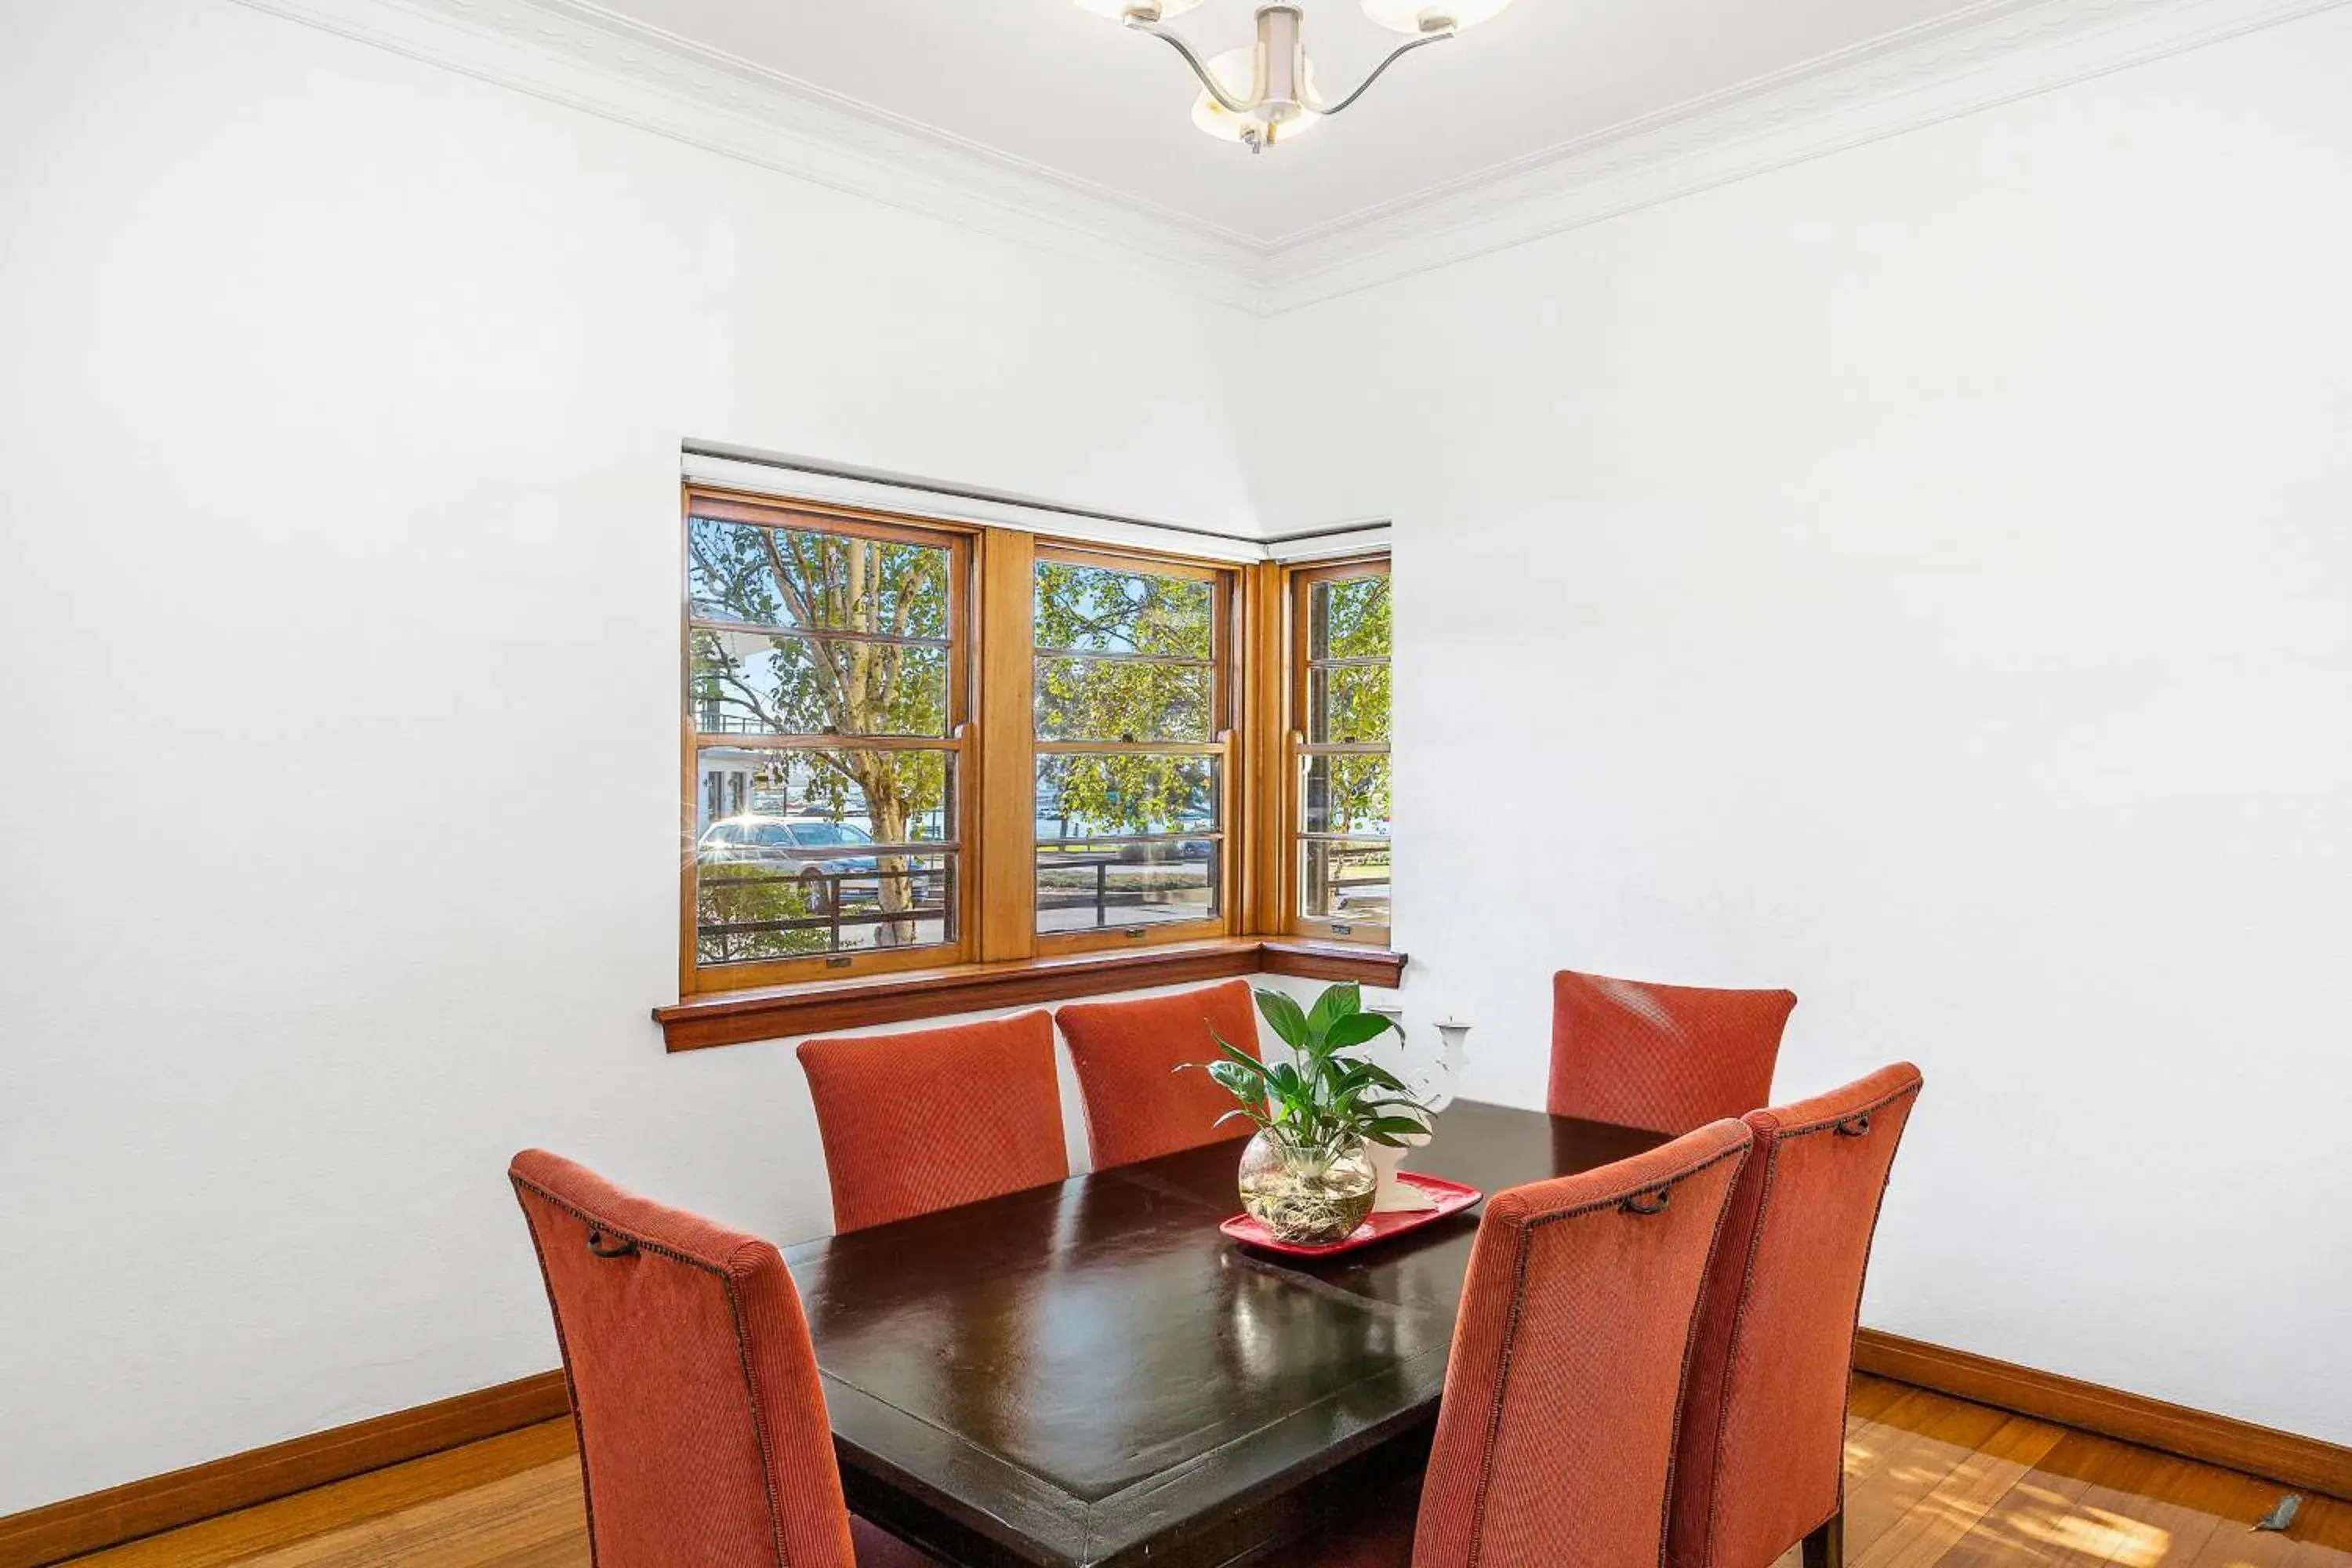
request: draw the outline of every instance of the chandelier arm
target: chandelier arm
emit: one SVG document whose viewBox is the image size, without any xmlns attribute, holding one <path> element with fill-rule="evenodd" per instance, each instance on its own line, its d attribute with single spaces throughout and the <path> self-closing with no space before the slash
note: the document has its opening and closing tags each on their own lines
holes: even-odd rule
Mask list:
<svg viewBox="0 0 2352 1568">
<path fill-rule="evenodd" d="M 1318 115 L 1334 115 L 1352 105 L 1398 60 L 1407 54 L 1431 44 L 1445 41 L 1457 36 L 1457 29 L 1449 25 L 1410 39 L 1399 45 L 1387 55 L 1354 89 L 1337 101 L 1327 106 L 1309 99 L 1304 100 L 1307 109 Z"/>
<path fill-rule="evenodd" d="M 1232 114 L 1248 116 L 1256 106 L 1230 95 L 1198 55 L 1181 37 L 1163 26 L 1130 16 L 1125 24 L 1132 30 L 1156 37 L 1166 43 L 1181 57 L 1213 100 Z"/>
</svg>

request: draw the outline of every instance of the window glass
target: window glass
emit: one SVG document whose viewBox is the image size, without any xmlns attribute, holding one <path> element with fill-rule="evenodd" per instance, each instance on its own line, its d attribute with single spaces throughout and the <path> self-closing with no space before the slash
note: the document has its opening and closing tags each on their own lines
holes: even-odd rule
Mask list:
<svg viewBox="0 0 2352 1568">
<path fill-rule="evenodd" d="M 1298 622 L 1292 687 L 1300 753 L 1292 794 L 1294 912 L 1297 927 L 1313 933 L 1384 942 L 1391 915 L 1391 688 L 1390 580 L 1384 562 L 1358 566 L 1313 569 L 1294 581 Z"/>
<path fill-rule="evenodd" d="M 1213 656 L 1215 584 L 1205 579 L 1050 561 L 1037 563 L 1033 635 L 1037 647 L 1068 652 L 1187 658 L 1205 663 Z"/>
<path fill-rule="evenodd" d="M 836 630 L 946 641 L 950 622 L 946 579 L 950 555 L 947 547 L 698 517 L 688 522 L 688 588 L 693 617 L 698 621 L 810 630 Z"/>
<path fill-rule="evenodd" d="M 691 700 L 698 731 L 723 734 L 874 734 L 941 737 L 947 730 L 948 645 L 883 643 L 774 631 L 751 632 L 697 627 L 692 634 Z"/>
<path fill-rule="evenodd" d="M 763 964 L 960 942 L 957 768 L 954 543 L 912 541 L 889 533 L 811 528 L 782 512 L 774 524 L 698 514 L 688 521 L 689 622 L 686 704 L 696 743 L 698 824 L 691 858 L 694 959 L 700 965 Z"/>
<path fill-rule="evenodd" d="M 1037 868 L 1037 917 L 1040 934 L 1136 929 L 1209 920 L 1219 912 L 1220 844 L 1215 838 L 1148 842 L 1064 840 L 1040 843 Z"/>
<path fill-rule="evenodd" d="M 1308 841 L 1301 844 L 1301 912 L 1309 919 L 1349 925 L 1359 922 L 1386 927 L 1390 917 L 1390 847 L 1386 841 L 1371 842 Z"/>
<path fill-rule="evenodd" d="M 1118 658 L 1041 657 L 1035 660 L 1034 721 L 1038 740 L 1139 743 L 1159 741 L 1206 742 L 1214 738 L 1212 708 L 1214 673 L 1212 668 Z"/>
<path fill-rule="evenodd" d="M 1304 760 L 1300 808 L 1300 828 L 1305 834 L 1358 837 L 1390 837 L 1390 760 L 1385 754 L 1352 753 L 1312 754 Z"/>
<path fill-rule="evenodd" d="M 1218 830 L 1223 759 L 1203 754 L 1063 752 L 1042 757 L 1036 763 L 1036 824 L 1040 838 L 1087 838 L 1115 836 L 1171 836 L 1213 834 Z"/>
<path fill-rule="evenodd" d="M 1208 575 L 1042 555 L 1035 567 L 1033 609 L 1033 723 L 1037 747 L 1034 800 L 1036 931 L 1042 936 L 1193 924 L 1223 918 L 1224 752 L 1222 740 L 1219 582 Z"/>
</svg>

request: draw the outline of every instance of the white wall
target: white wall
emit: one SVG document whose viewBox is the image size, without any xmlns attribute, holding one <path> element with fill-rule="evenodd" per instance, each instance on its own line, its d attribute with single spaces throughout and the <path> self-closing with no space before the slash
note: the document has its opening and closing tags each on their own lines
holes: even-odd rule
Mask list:
<svg viewBox="0 0 2352 1568">
<path fill-rule="evenodd" d="M 1228 528 L 1394 511 L 1401 538 L 1400 941 L 1415 957 L 1407 1016 L 1471 1015 L 1474 1093 L 1538 1102 L 1551 967 L 1801 990 L 1783 1082 L 1808 1090 L 1907 1053 L 1932 1080 L 1882 1237 L 1873 1323 L 2344 1440 L 2352 1373 L 2321 1330 L 2347 1295 L 2349 916 L 2352 223 L 2348 10 L 1309 310 L 1275 330 L 1323 374 L 1315 399 L 1276 399 L 1266 445 L 1237 452 L 1215 356 L 1249 329 L 1217 311 L 675 145 L 214 0 L 88 0 L 9 13 L 0 118 L 0 700 L 14 744 L 0 775 L 0 1513 L 548 1367 L 553 1346 L 501 1164 L 534 1141 L 780 1240 L 822 1230 L 826 1203 L 800 1077 L 781 1046 L 664 1057 L 645 1010 L 674 993 L 676 447 L 687 435 L 740 441 Z M 562 776 L 524 809 L 501 790 L 502 761 Z"/>
<path fill-rule="evenodd" d="M 1392 510 L 1399 522 L 1399 945 L 1412 952 L 1414 1016 L 1452 1008 L 1474 1018 L 1472 1093 L 1540 1104 L 1551 968 L 1800 991 L 1780 1084 L 1797 1095 L 1907 1055 L 1929 1083 L 1886 1208 L 1864 1321 L 1887 1329 L 2329 1438 L 2352 1441 L 2352 1365 L 2340 1334 L 2352 1288 L 2352 9 L 2342 10 L 1315 308 L 1283 321 L 1293 360 L 1323 367 L 1315 395 L 1270 401 L 1271 522 Z"/>
<path fill-rule="evenodd" d="M 0 778 L 0 1513 L 547 1368 L 555 1359 L 543 1299 L 501 1171 L 516 1147 L 545 1142 L 640 1187 L 788 1241 L 827 1228 L 826 1198 L 801 1076 L 781 1045 L 665 1058 L 647 1008 L 676 996 L 677 445 L 687 436 L 746 442 L 1233 529 L 1251 514 L 1213 362 L 1223 313 L 574 113 L 218 0 L 87 0 L 8 11 L 0 84 L 0 697 L 11 748 Z"/>
</svg>

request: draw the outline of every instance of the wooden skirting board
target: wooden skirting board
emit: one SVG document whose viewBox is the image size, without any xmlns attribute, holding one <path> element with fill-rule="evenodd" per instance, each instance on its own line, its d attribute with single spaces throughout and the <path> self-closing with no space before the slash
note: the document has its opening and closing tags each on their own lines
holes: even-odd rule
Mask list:
<svg viewBox="0 0 2352 1568">
<path fill-rule="evenodd" d="M 1857 1370 L 1953 1396 L 2335 1497 L 2352 1500 L 2352 1448 L 2020 1365 L 1864 1328 L 1857 1335 L 1853 1360 Z"/>
<path fill-rule="evenodd" d="M 278 1444 L 0 1519 L 0 1568 L 34 1568 L 561 1416 L 569 1409 L 562 1373 L 551 1372 Z M 1856 1340 L 1854 1365 L 1865 1373 L 2332 1496 L 2352 1499 L 2351 1448 L 1864 1328 Z"/>
<path fill-rule="evenodd" d="M 562 1416 L 570 1409 L 564 1374 L 554 1371 L 309 1435 L 0 1519 L 0 1568 L 34 1568 Z"/>
</svg>

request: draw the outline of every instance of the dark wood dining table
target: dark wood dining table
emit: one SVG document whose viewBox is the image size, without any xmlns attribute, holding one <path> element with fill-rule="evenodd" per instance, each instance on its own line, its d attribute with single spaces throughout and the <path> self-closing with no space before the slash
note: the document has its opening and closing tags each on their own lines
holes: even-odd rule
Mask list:
<svg viewBox="0 0 2352 1568">
<path fill-rule="evenodd" d="M 1245 1563 L 1312 1528 L 1317 1519 L 1419 1468 L 1426 1456 L 1478 1210 L 1340 1257 L 1307 1260 L 1252 1253 L 1223 1237 L 1218 1225 L 1236 1211 L 1237 1142 L 1226 1142 L 788 1249 L 784 1255 L 803 1297 L 852 1509 L 961 1568 L 1225 1565 Z M 1621 1160 L 1665 1142 L 1654 1132 L 1458 1100 L 1407 1166 L 1494 1191 Z"/>
</svg>

